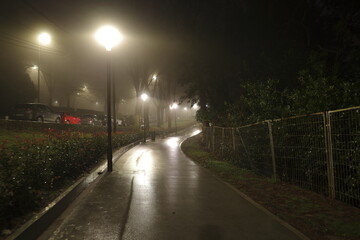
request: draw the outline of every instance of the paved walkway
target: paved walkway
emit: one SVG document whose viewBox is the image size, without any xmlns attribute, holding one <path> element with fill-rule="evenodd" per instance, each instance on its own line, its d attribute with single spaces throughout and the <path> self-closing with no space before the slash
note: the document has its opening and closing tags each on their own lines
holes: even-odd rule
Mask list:
<svg viewBox="0 0 360 240">
<path fill-rule="evenodd" d="M 242 239 L 246 240 L 257 239 L 292 240 L 300 238 L 273 217 L 267 214 L 242 197 L 238 192 L 213 176 L 207 171 L 196 165 L 181 152 L 179 145 L 192 132 L 188 132 L 182 136 L 163 139 L 136 146 L 125 154 L 116 162 L 112 173 L 107 173 L 82 194 L 39 239 L 94 239 L 107 240 L 124 239 L 128 240 L 207 239 Z"/>
</svg>

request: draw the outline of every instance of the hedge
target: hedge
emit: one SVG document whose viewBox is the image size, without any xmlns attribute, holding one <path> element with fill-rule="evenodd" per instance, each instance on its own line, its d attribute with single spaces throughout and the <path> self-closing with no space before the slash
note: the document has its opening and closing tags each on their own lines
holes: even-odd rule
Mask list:
<svg viewBox="0 0 360 240">
<path fill-rule="evenodd" d="M 44 138 L 38 138 L 21 140 L 14 144 L 10 144 L 0 143 L 0 229 L 12 228 L 14 223 L 13 220 L 18 217 L 23 216 L 43 206 L 48 199 L 50 194 L 57 191 L 76 179 L 83 174 L 91 170 L 106 152 L 107 146 L 107 135 L 105 132 L 89 134 L 84 134 L 80 132 L 66 131 L 61 131 L 50 129 Z M 115 149 L 141 139 L 143 133 L 135 132 L 129 133 L 119 132 L 113 135 L 113 148 Z"/>
</svg>

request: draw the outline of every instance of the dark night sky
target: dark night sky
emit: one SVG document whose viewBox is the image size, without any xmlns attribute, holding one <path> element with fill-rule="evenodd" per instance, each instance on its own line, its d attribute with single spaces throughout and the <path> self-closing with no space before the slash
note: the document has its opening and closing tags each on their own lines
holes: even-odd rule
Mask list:
<svg viewBox="0 0 360 240">
<path fill-rule="evenodd" d="M 105 77 L 104 50 L 93 40 L 93 35 L 97 28 L 105 23 L 110 23 L 118 27 L 125 36 L 124 42 L 114 50 L 116 75 L 121 79 L 119 90 L 122 96 L 129 97 L 131 83 L 126 73 L 130 61 L 135 58 L 146 63 L 150 70 L 165 72 L 174 79 L 181 71 L 182 66 L 194 64 L 198 70 L 202 67 L 224 69 L 218 73 L 223 78 L 250 79 L 262 79 L 273 78 L 278 79 L 288 86 L 293 85 L 299 70 L 305 67 L 310 51 L 321 48 L 330 50 L 339 46 L 346 31 L 354 29 L 360 25 L 356 20 L 358 3 L 338 4 L 334 1 L 326 0 L 307 1 L 283 0 L 272 1 L 266 0 L 195 0 L 191 1 L 163 0 L 79 0 L 75 1 L 25 0 L 6 0 L 2 5 L 0 17 L 0 47 L 12 57 L 21 57 L 28 65 L 36 61 L 36 37 L 39 32 L 45 30 L 50 32 L 54 39 L 52 46 L 46 49 L 48 56 L 53 62 L 49 61 L 57 75 L 65 79 L 71 77 L 78 83 L 88 82 L 102 92 Z M 345 22 L 343 33 L 335 29 L 336 23 L 343 18 Z M 58 67 L 64 62 L 72 69 L 66 73 Z"/>
</svg>

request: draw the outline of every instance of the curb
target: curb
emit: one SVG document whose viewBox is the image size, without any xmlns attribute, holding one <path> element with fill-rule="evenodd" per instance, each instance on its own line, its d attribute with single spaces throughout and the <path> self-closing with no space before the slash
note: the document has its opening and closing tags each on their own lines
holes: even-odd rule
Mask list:
<svg viewBox="0 0 360 240">
<path fill-rule="evenodd" d="M 29 240 L 36 239 L 68 206 L 74 199 L 92 183 L 97 179 L 100 179 L 107 167 L 107 162 L 103 159 L 103 163 L 89 174 L 83 177 L 76 182 L 72 185 L 52 202 L 41 211 L 23 225 L 5 240 Z M 139 144 L 139 141 L 134 142 L 121 148 L 115 152 L 112 160 L 114 164 L 126 151 Z"/>
</svg>

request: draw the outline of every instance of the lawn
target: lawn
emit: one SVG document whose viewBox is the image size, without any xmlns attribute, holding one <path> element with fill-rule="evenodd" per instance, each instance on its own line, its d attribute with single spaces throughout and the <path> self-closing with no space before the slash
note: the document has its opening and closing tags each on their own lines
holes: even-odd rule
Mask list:
<svg viewBox="0 0 360 240">
<path fill-rule="evenodd" d="M 204 148 L 201 144 L 201 134 L 196 136 L 185 141 L 182 145 L 182 149 L 193 161 L 206 168 L 217 176 L 235 187 L 258 203 L 296 228 L 311 239 L 322 240 L 360 240 L 360 209 L 350 206 L 338 201 L 333 201 L 321 195 L 300 188 L 292 185 L 279 182 L 275 182 L 271 179 L 259 176 L 247 170 L 242 169 L 226 161 L 218 159 Z"/>
</svg>

